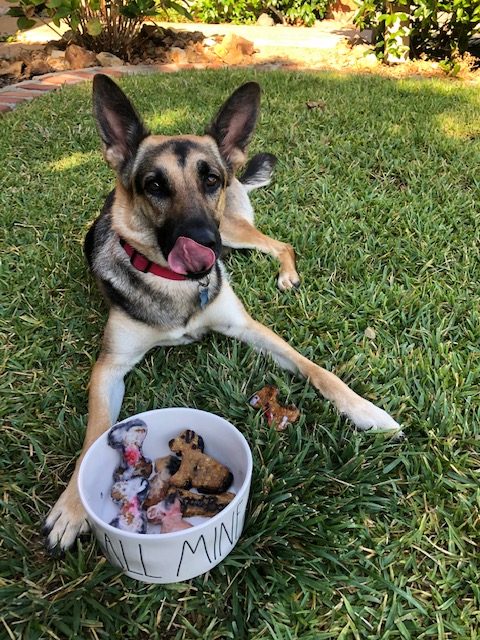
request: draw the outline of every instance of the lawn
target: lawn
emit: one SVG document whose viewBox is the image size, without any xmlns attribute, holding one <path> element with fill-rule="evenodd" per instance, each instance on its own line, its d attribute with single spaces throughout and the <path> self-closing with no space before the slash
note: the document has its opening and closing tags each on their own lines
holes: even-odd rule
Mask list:
<svg viewBox="0 0 480 640">
<path fill-rule="evenodd" d="M 22 107 L 1 119 L 0 176 L 2 321 L 1 440 L 0 639 L 259 639 L 292 640 L 437 639 L 474 640 L 480 632 L 479 542 L 480 336 L 479 288 L 480 100 L 478 88 L 451 81 L 401 80 L 324 73 L 315 75 L 246 70 L 201 72 L 130 78 L 122 82 L 155 133 L 200 132 L 219 105 L 238 84 L 254 78 L 263 86 L 263 112 L 252 149 L 273 152 L 280 158 L 272 185 L 252 195 L 260 229 L 296 246 L 302 289 L 285 295 L 275 288 L 276 263 L 255 252 L 236 252 L 227 259 L 233 286 L 254 317 L 276 330 L 307 356 L 340 375 L 354 389 L 390 412 L 403 426 L 408 438 L 397 444 L 382 436 L 357 433 L 307 385 L 240 343 L 215 335 L 199 344 L 154 351 L 129 375 L 121 417 L 156 407 L 187 405 L 222 414 L 242 430 L 254 451 L 254 478 L 246 527 L 237 547 L 215 570 L 190 582 L 164 587 L 133 582 L 108 565 L 89 537 L 59 560 L 45 554 L 39 530 L 43 519 L 66 483 L 83 439 L 87 408 L 86 389 L 107 313 L 82 256 L 82 241 L 114 179 L 102 159 L 91 113 L 89 84 L 63 90 Z M 268 381 L 279 385 L 283 401 L 296 403 L 303 413 L 300 421 L 281 434 L 270 429 L 246 400 Z M 307 109 L 306 101 L 320 102 L 319 108 Z"/>
</svg>

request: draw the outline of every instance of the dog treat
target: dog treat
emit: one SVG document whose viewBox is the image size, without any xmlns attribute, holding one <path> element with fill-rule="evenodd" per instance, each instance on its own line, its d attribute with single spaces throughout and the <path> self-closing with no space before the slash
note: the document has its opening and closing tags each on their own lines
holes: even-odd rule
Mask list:
<svg viewBox="0 0 480 640">
<path fill-rule="evenodd" d="M 160 524 L 161 528 L 161 533 L 168 533 L 193 527 L 193 525 L 185 520 L 183 518 L 181 503 L 176 492 L 172 492 L 166 500 L 152 506 L 147 509 L 147 519 L 154 524 Z"/>
<path fill-rule="evenodd" d="M 111 428 L 108 437 L 108 443 L 112 448 L 119 449 L 122 455 L 122 461 L 119 467 L 115 470 L 114 477 L 114 481 L 128 480 L 134 477 L 140 476 L 147 478 L 151 475 L 152 469 L 152 465 L 151 461 L 143 456 L 142 449 L 142 445 L 147 433 L 147 425 L 141 419 L 134 419 L 118 424 Z"/>
<path fill-rule="evenodd" d="M 170 449 L 181 458 L 180 468 L 171 478 L 170 483 L 179 488 L 189 489 L 193 487 L 204 493 L 224 493 L 233 482 L 233 475 L 228 468 L 204 453 L 204 439 L 188 428 L 177 437 L 169 442 Z"/>
<path fill-rule="evenodd" d="M 279 392 L 277 388 L 272 385 L 267 385 L 250 397 L 249 404 L 255 408 L 261 408 L 266 418 L 268 425 L 273 426 L 279 431 L 286 430 L 287 424 L 295 422 L 301 413 L 294 405 L 284 406 L 277 401 L 277 397 Z"/>
<path fill-rule="evenodd" d="M 149 490 L 145 501 L 144 502 L 144 507 L 147 508 L 158 504 L 165 498 L 170 482 L 171 476 L 178 471 L 180 464 L 180 459 L 172 455 L 156 459 L 154 465 L 156 473 L 149 479 Z"/>
<path fill-rule="evenodd" d="M 120 513 L 109 523 L 113 526 L 126 531 L 138 533 L 146 533 L 146 517 L 143 508 L 143 501 L 148 492 L 149 486 L 148 480 L 140 476 L 136 476 L 127 480 L 118 481 L 113 484 L 111 491 L 111 496 L 114 502 L 120 506 Z"/>
<path fill-rule="evenodd" d="M 210 517 L 218 513 L 230 503 L 236 494 L 226 491 L 233 481 L 233 476 L 228 468 L 204 453 L 204 442 L 202 437 L 191 430 L 185 430 L 169 442 L 169 447 L 175 455 L 168 455 L 156 459 L 154 464 L 143 455 L 142 447 L 147 431 L 147 426 L 141 419 L 133 419 L 113 426 L 108 435 L 108 442 L 110 446 L 121 451 L 122 461 L 113 474 L 114 482 L 111 491 L 112 500 L 119 506 L 119 513 L 109 524 L 125 531 L 146 534 L 148 522 L 160 525 L 162 534 L 192 527 L 183 517 L 201 516 Z M 192 487 L 198 491 L 188 491 Z"/>
<path fill-rule="evenodd" d="M 182 489 L 171 487 L 167 494 L 167 501 L 172 494 L 179 498 L 181 504 L 183 517 L 201 516 L 210 517 L 222 511 L 234 498 L 235 494 L 231 492 L 225 492 L 218 494 L 202 494 Z"/>
</svg>

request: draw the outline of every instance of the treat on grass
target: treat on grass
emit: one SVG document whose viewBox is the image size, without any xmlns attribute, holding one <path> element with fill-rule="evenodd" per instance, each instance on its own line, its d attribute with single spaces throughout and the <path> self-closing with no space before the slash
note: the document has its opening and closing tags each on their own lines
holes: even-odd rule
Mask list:
<svg viewBox="0 0 480 640">
<path fill-rule="evenodd" d="M 233 475 L 228 468 L 213 458 L 203 453 L 204 449 L 204 439 L 191 430 L 187 429 L 169 442 L 170 450 L 181 458 L 181 463 L 179 469 L 170 479 L 171 484 L 179 488 L 189 489 L 193 487 L 204 493 L 224 493 L 233 482 Z"/>
<path fill-rule="evenodd" d="M 172 492 L 165 500 L 148 508 L 147 511 L 147 520 L 153 524 L 159 524 L 161 528 L 161 533 L 168 533 L 182 530 L 193 527 L 192 524 L 183 519 L 181 504 L 176 492 Z"/>
<path fill-rule="evenodd" d="M 127 480 L 116 481 L 113 485 L 111 491 L 111 496 L 114 502 L 120 506 L 119 514 L 109 523 L 115 527 L 127 531 L 137 533 L 146 533 L 146 520 L 145 513 L 143 509 L 143 501 L 148 492 L 149 486 L 148 480 L 140 476 L 136 476 Z"/>
<path fill-rule="evenodd" d="M 147 425 L 141 419 L 133 419 L 114 426 L 110 429 L 108 436 L 108 444 L 113 448 L 120 450 L 122 457 L 121 463 L 114 473 L 114 481 L 128 480 L 134 477 L 140 476 L 146 478 L 150 477 L 152 470 L 152 462 L 144 456 L 142 450 L 142 445 L 147 433 Z"/>
<path fill-rule="evenodd" d="M 268 425 L 273 426 L 279 431 L 285 430 L 288 424 L 296 421 L 300 415 L 300 411 L 293 405 L 284 406 L 279 403 L 277 399 L 279 391 L 274 385 L 267 385 L 253 395 L 249 398 L 249 403 L 252 407 L 262 409 L 267 421 Z"/>
<path fill-rule="evenodd" d="M 210 517 L 222 511 L 234 498 L 235 494 L 231 492 L 227 492 L 216 494 L 202 494 L 174 487 L 171 487 L 167 494 L 167 501 L 171 495 L 175 495 L 180 500 L 183 516 L 188 517 L 199 516 Z"/>
<path fill-rule="evenodd" d="M 170 484 L 171 476 L 180 468 L 180 459 L 173 455 L 169 455 L 161 458 L 157 458 L 154 463 L 155 473 L 149 480 L 149 490 L 146 498 L 144 502 L 144 507 L 147 508 L 160 503 L 165 497 Z"/>
</svg>

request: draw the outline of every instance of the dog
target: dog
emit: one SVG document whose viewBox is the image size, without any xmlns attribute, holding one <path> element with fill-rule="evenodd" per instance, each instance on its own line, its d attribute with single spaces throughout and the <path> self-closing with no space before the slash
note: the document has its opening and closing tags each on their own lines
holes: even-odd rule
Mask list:
<svg viewBox="0 0 480 640">
<path fill-rule="evenodd" d="M 88 262 L 110 307 L 101 352 L 93 369 L 89 389 L 89 415 L 84 445 L 71 480 L 45 521 L 46 545 L 51 550 L 61 551 L 71 546 L 77 536 L 88 530 L 88 522 L 77 491 L 77 476 L 80 463 L 89 446 L 117 420 L 124 395 L 124 376 L 152 348 L 190 343 L 213 331 L 238 339 L 271 356 L 282 367 L 308 379 L 312 385 L 358 428 L 398 432 L 400 426 L 388 413 L 358 395 L 332 373 L 305 358 L 280 337 L 249 315 L 229 284 L 221 257 L 222 247 L 256 249 L 275 256 L 281 264 L 277 284 L 282 291 L 300 285 L 292 246 L 262 235 L 255 227 L 249 191 L 269 183 L 275 160 L 271 154 L 259 154 L 250 161 L 240 179 L 235 176 L 246 161 L 247 150 L 254 131 L 260 108 L 260 86 L 254 82 L 243 84 L 226 100 L 203 135 L 162 136 L 150 134 L 130 101 L 118 85 L 105 75 L 97 74 L 93 81 L 93 111 L 105 159 L 116 174 L 116 187 L 108 196 L 103 209 L 86 236 L 85 251 Z"/>
</svg>

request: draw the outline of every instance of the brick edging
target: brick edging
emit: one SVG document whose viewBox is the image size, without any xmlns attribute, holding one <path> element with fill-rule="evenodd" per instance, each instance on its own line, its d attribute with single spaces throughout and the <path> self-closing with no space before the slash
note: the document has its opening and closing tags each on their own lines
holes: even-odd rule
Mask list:
<svg viewBox="0 0 480 640">
<path fill-rule="evenodd" d="M 163 63 L 165 64 L 141 65 L 130 65 L 111 67 L 103 67 L 99 66 L 77 70 L 51 73 L 37 76 L 30 80 L 26 80 L 0 89 L 0 115 L 13 110 L 17 106 L 66 85 L 71 85 L 90 80 L 97 73 L 102 73 L 115 78 L 125 75 L 142 74 L 149 74 L 158 72 L 169 73 L 187 69 L 195 69 L 218 68 L 218 64 L 202 63 Z"/>
</svg>

